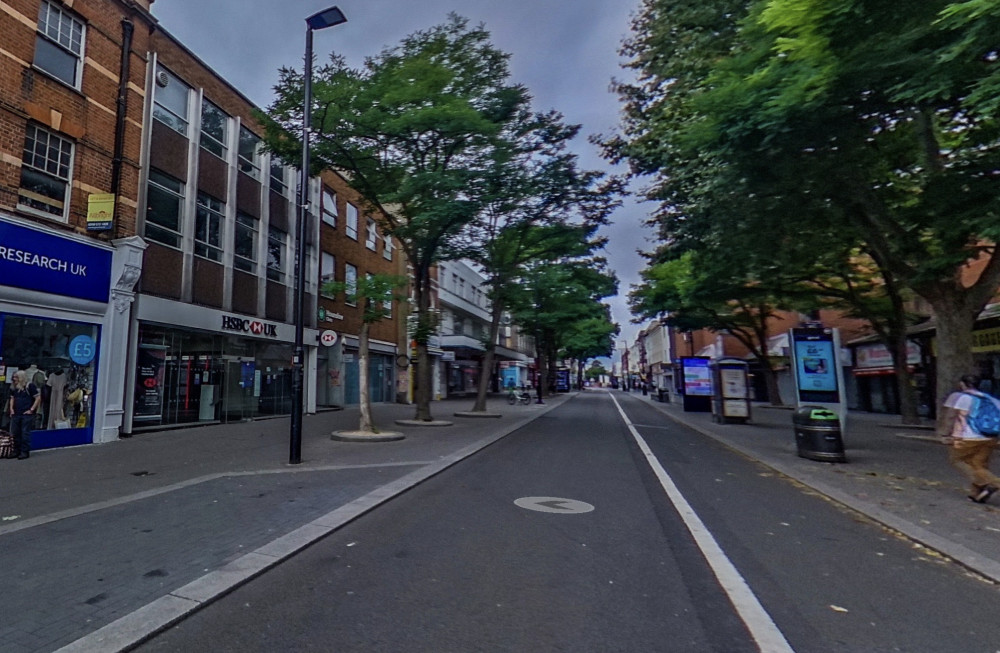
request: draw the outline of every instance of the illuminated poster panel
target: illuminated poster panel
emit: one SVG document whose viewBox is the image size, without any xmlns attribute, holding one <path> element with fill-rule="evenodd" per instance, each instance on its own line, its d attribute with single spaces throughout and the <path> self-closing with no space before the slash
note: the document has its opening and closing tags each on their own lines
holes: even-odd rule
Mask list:
<svg viewBox="0 0 1000 653">
<path fill-rule="evenodd" d="M 711 372 L 708 358 L 682 358 L 682 364 L 685 396 L 698 396 L 711 397 L 713 393 Z"/>
<path fill-rule="evenodd" d="M 839 396 L 837 366 L 837 354 L 832 333 L 829 329 L 793 329 L 792 333 L 796 371 L 797 389 L 801 402 L 824 403 L 840 403 Z"/>
</svg>

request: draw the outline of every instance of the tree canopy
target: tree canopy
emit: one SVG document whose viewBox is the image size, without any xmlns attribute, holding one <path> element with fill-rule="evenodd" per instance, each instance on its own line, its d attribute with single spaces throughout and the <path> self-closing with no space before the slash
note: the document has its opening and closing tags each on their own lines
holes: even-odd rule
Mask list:
<svg viewBox="0 0 1000 653">
<path fill-rule="evenodd" d="M 399 240 L 413 271 L 417 328 L 416 419 L 430 420 L 431 376 L 426 342 L 435 327 L 431 303 L 431 269 L 438 261 L 457 256 L 459 234 L 479 217 L 488 189 L 481 181 L 489 176 L 505 127 L 521 113 L 529 100 L 524 88 L 509 81 L 508 56 L 493 46 L 484 27 L 470 27 L 465 19 L 452 14 L 446 23 L 408 36 L 398 45 L 366 60 L 360 69 L 349 68 L 342 58 L 334 56 L 314 74 L 311 145 L 313 171 L 325 168 L 342 171 L 346 180 L 363 198 L 383 232 Z M 302 121 L 303 76 L 299 71 L 283 68 L 266 121 L 267 146 L 287 160 L 295 160 Z"/>
<path fill-rule="evenodd" d="M 1000 233 L 1000 194 L 995 190 L 1000 164 L 997 115 L 998 52 L 994 36 L 1000 29 L 1000 13 L 993 2 L 933 0 L 912 4 L 875 0 L 829 3 L 810 0 L 728 1 L 702 3 L 646 0 L 634 24 L 635 34 L 625 48 L 640 82 L 618 87 L 624 105 L 622 134 L 605 140 L 608 156 L 629 161 L 635 173 L 656 175 L 647 195 L 660 204 L 654 217 L 666 246 L 710 250 L 718 247 L 719 223 L 748 236 L 739 255 L 774 260 L 776 269 L 802 268 L 804 252 L 795 246 L 822 232 L 848 241 L 842 251 L 860 251 L 897 282 L 930 302 L 938 322 L 939 395 L 971 367 L 970 338 L 975 317 L 1000 285 L 1000 261 L 994 245 Z M 965 269 L 976 260 L 985 264 L 977 278 Z"/>
</svg>

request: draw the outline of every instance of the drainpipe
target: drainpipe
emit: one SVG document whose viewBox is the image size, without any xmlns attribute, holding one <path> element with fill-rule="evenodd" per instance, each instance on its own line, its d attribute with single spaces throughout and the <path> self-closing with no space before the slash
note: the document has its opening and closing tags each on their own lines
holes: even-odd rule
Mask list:
<svg viewBox="0 0 1000 653">
<path fill-rule="evenodd" d="M 128 85 L 130 70 L 130 56 L 134 27 L 133 23 L 127 18 L 123 18 L 121 22 L 122 28 L 122 49 L 119 76 L 120 77 L 116 107 L 116 126 L 112 168 L 111 191 L 115 198 L 112 233 L 116 233 L 119 211 L 119 197 L 121 185 L 124 143 L 127 108 Z"/>
</svg>

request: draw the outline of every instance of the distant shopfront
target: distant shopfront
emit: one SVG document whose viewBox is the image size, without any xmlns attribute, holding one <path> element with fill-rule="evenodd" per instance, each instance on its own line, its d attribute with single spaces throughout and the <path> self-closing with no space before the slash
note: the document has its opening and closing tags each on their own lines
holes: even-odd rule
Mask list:
<svg viewBox="0 0 1000 653">
<path fill-rule="evenodd" d="M 896 414 L 899 410 L 900 402 L 898 386 L 890 352 L 884 344 L 878 343 L 857 345 L 854 349 L 854 362 L 852 373 L 856 380 L 857 399 L 855 408 L 869 412 Z M 928 387 L 927 377 L 921 364 L 921 351 L 919 345 L 912 341 L 908 341 L 907 363 L 917 385 L 921 405 L 927 405 L 928 399 L 923 396 Z"/>
<path fill-rule="evenodd" d="M 192 306 L 148 296 L 137 299 L 137 329 L 134 352 L 131 426 L 133 430 L 191 423 L 234 422 L 265 416 L 290 414 L 292 406 L 292 361 L 294 337 L 294 326 L 202 307 Z M 309 329 L 305 339 L 307 343 L 315 340 L 316 331 Z M 309 406 L 310 384 L 306 382 L 307 410 Z M 307 350 L 307 380 L 310 356 Z"/>
</svg>

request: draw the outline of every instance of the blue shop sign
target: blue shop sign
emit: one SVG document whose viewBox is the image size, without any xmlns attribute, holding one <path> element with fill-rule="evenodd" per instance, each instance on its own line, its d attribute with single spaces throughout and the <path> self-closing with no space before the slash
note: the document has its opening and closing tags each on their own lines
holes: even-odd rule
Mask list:
<svg viewBox="0 0 1000 653">
<path fill-rule="evenodd" d="M 106 249 L 82 243 L 0 220 L 0 283 L 10 286 L 107 303 L 109 298 L 112 252 Z"/>
</svg>

